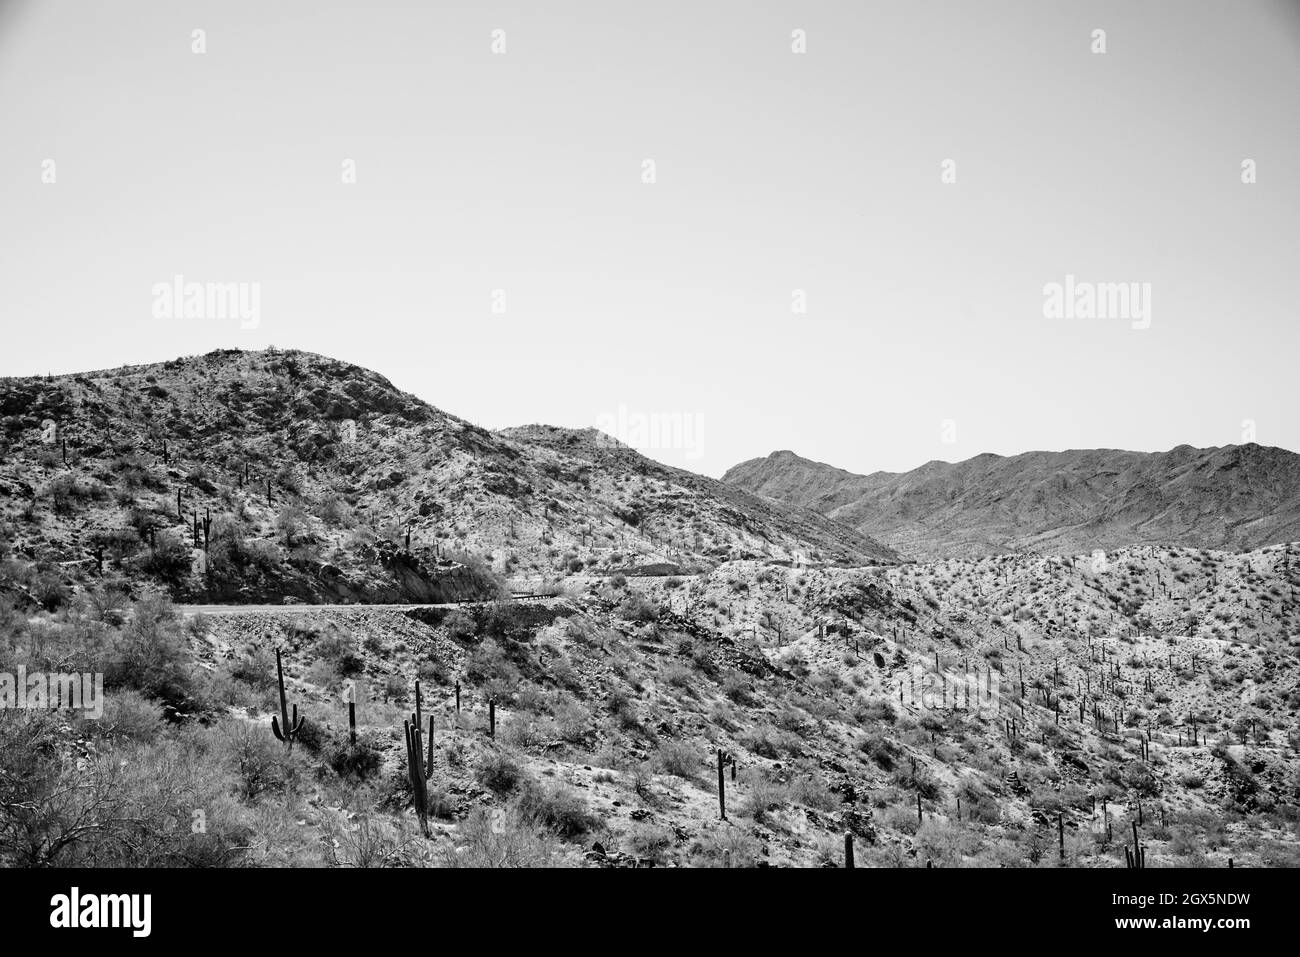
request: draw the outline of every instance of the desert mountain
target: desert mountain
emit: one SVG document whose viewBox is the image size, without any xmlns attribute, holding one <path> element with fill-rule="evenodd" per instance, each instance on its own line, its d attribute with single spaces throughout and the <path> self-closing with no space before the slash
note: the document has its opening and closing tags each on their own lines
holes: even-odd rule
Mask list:
<svg viewBox="0 0 1300 957">
<path fill-rule="evenodd" d="M 531 426 L 489 433 L 425 404 L 364 369 L 302 353 L 222 353 L 150 366 L 0 384 L 0 675 L 101 674 L 103 715 L 0 706 L 0 866 L 106 865 L 838 866 L 849 833 L 862 863 L 880 866 L 1121 866 L 1136 824 L 1151 866 L 1296 866 L 1300 556 L 1292 545 L 1237 553 L 1155 545 L 1051 558 L 1023 554 L 911 564 L 826 515 L 656 464 L 596 433 Z M 849 476 L 805 462 L 801 482 L 830 496 Z M 550 597 L 500 601 L 501 576 L 551 592 Z M 194 808 L 207 809 L 204 831 L 188 827 Z M 269 606 L 287 595 L 310 605 Z"/>
<path fill-rule="evenodd" d="M 424 601 L 479 595 L 486 570 L 534 586 L 583 569 L 608 571 L 652 565 L 702 568 L 728 560 L 764 558 L 857 565 L 894 560 L 893 551 L 816 513 L 764 499 L 739 488 L 658 464 L 598 433 L 531 426 L 493 434 L 400 391 L 380 375 L 346 363 L 299 351 L 231 352 L 70 376 L 0 380 L 0 516 L 13 527 L 12 549 L 45 570 L 38 588 L 67 587 L 90 568 L 164 583 L 174 598 L 213 601 Z"/>
<path fill-rule="evenodd" d="M 1140 544 L 1162 544 L 1243 551 L 1300 538 L 1300 456 L 1282 449 L 1251 444 L 1204 449 L 1181 446 L 1159 454 L 1102 449 L 1026 453 L 1009 457 L 985 454 L 957 463 L 933 461 L 907 473 L 854 474 L 783 451 L 736 465 L 723 476 L 723 481 L 771 499 L 810 508 L 888 544 L 912 558 L 973 557 L 1019 551 L 1046 554 L 1073 554 Z"/>
</svg>

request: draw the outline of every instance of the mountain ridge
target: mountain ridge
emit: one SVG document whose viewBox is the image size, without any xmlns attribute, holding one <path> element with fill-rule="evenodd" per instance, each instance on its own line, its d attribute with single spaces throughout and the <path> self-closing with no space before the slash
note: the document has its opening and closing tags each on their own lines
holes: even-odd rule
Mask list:
<svg viewBox="0 0 1300 957">
<path fill-rule="evenodd" d="M 502 577 L 540 584 L 586 569 L 608 574 L 633 565 L 707 567 L 723 561 L 758 557 L 854 565 L 897 561 L 894 551 L 808 509 L 769 502 L 740 489 L 655 462 L 597 432 L 535 425 L 490 432 L 399 389 L 383 375 L 350 363 L 298 350 L 219 350 L 200 356 L 84 373 L 0 379 L 0 519 L 12 527 L 11 546 L 70 587 L 97 548 L 110 550 L 109 569 L 134 580 L 161 583 L 175 599 L 256 602 L 287 596 L 306 602 L 426 600 L 448 595 L 445 578 L 473 556 Z"/>
<path fill-rule="evenodd" d="M 814 509 L 917 558 L 975 557 L 1013 551 L 1050 551 L 1063 554 L 1141 544 L 1169 544 L 1243 551 L 1293 539 L 1300 533 L 1300 456 L 1283 449 L 1250 443 L 1201 449 L 1183 443 L 1165 452 L 1136 452 L 1114 449 L 1074 449 L 1058 452 L 1034 451 L 1008 456 L 984 453 L 956 463 L 933 461 L 908 472 L 860 475 L 783 450 L 733 466 L 721 480 L 773 499 Z"/>
</svg>

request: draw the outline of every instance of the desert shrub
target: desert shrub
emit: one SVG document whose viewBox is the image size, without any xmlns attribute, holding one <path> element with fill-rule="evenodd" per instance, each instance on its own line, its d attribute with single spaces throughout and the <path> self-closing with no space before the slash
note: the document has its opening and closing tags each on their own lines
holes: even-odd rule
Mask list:
<svg viewBox="0 0 1300 957">
<path fill-rule="evenodd" d="M 156 533 L 154 546 L 141 562 L 141 567 L 146 573 L 151 574 L 169 583 L 176 583 L 189 574 L 191 566 L 191 548 L 175 533 L 170 530 L 164 530 Z"/>
<path fill-rule="evenodd" d="M 657 765 L 662 772 L 689 780 L 698 780 L 702 769 L 701 756 L 697 750 L 681 742 L 666 741 L 660 745 L 656 757 Z"/>
<path fill-rule="evenodd" d="M 104 560 L 112 562 L 121 562 L 135 555 L 140 550 L 141 542 L 136 532 L 130 529 L 111 529 L 92 533 L 88 538 L 93 549 L 102 549 Z"/>
<path fill-rule="evenodd" d="M 854 719 L 860 723 L 877 722 L 892 724 L 896 722 L 897 716 L 892 703 L 882 698 L 872 698 L 855 701 L 852 713 Z"/>
<path fill-rule="evenodd" d="M 553 722 L 544 717 L 540 718 L 517 715 L 507 721 L 501 733 L 503 740 L 512 747 L 524 751 L 539 748 L 555 738 L 557 730 Z"/>
<path fill-rule="evenodd" d="M 349 744 L 336 750 L 330 759 L 330 767 L 342 777 L 362 781 L 374 775 L 381 767 L 381 756 L 379 752 L 361 743 L 355 745 Z"/>
<path fill-rule="evenodd" d="M 286 749 L 270 734 L 269 729 L 233 719 L 222 726 L 217 750 L 219 757 L 235 774 L 240 796 L 246 800 L 252 800 L 264 793 L 282 790 L 294 776 L 294 767 Z"/>
<path fill-rule="evenodd" d="M 154 742 L 127 740 L 77 759 L 62 749 L 58 716 L 0 711 L 0 863 L 7 866 L 188 867 L 239 863 L 248 844 L 249 832 L 240 822 L 227 795 L 232 783 L 224 767 L 206 758 L 211 732 L 160 735 Z M 191 827 L 195 808 L 203 809 L 205 829 L 197 834 Z"/>
<path fill-rule="evenodd" d="M 650 598 L 634 592 L 627 595 L 618 605 L 616 610 L 618 615 L 627 620 L 636 622 L 653 623 L 659 619 L 661 611 L 658 605 Z"/>
<path fill-rule="evenodd" d="M 956 788 L 956 796 L 962 801 L 962 813 L 963 819 L 985 824 L 994 824 L 1000 821 L 1002 814 L 1000 806 L 994 796 L 971 780 L 966 778 Z"/>
<path fill-rule="evenodd" d="M 66 605 L 71 597 L 71 590 L 60 573 L 53 569 L 42 569 L 34 574 L 30 580 L 29 589 L 39 604 L 47 611 L 54 611 Z"/>
<path fill-rule="evenodd" d="M 313 649 L 318 659 L 328 664 L 334 673 L 341 678 L 350 678 L 361 674 L 364 669 L 364 662 L 360 655 L 354 638 L 340 629 L 330 628 L 319 637 Z"/>
<path fill-rule="evenodd" d="M 639 858 L 651 860 L 657 864 L 664 864 L 667 854 L 674 842 L 674 836 L 672 831 L 664 827 L 641 823 L 633 826 L 626 836 L 626 842 L 630 852 Z"/>
<path fill-rule="evenodd" d="M 340 825 L 335 832 L 335 843 L 330 852 L 332 864 L 360 868 L 405 867 L 419 863 L 418 856 L 422 843 L 417 834 L 406 829 L 403 819 L 393 820 L 369 813 L 357 814 L 352 826 Z"/>
<path fill-rule="evenodd" d="M 503 641 L 519 642 L 528 640 L 531 636 L 530 610 L 527 603 L 501 600 L 493 602 L 487 609 L 482 625 L 483 632 L 490 637 Z"/>
<path fill-rule="evenodd" d="M 731 868 L 749 868 L 757 865 L 763 853 L 763 845 L 754 837 L 736 826 L 707 831 L 695 844 L 692 849 L 697 862 L 707 866 Z"/>
<path fill-rule="evenodd" d="M 634 702 L 629 694 L 622 689 L 616 688 L 609 695 L 606 700 L 606 707 L 608 711 L 616 720 L 620 728 L 627 730 L 632 730 L 639 727 L 639 719 Z"/>
<path fill-rule="evenodd" d="M 428 793 L 428 809 L 431 816 L 443 820 L 451 820 L 455 818 L 457 810 L 455 800 L 450 793 L 439 787 L 430 787 Z"/>
<path fill-rule="evenodd" d="M 351 528 L 357 523 L 352 509 L 342 497 L 334 493 L 330 493 L 325 496 L 317 507 L 316 514 L 321 521 L 330 526 L 336 527 Z"/>
<path fill-rule="evenodd" d="M 832 811 L 837 809 L 843 804 L 840 795 L 830 789 L 824 780 L 809 774 L 804 774 L 793 778 L 787 787 L 788 798 L 791 802 L 823 811 Z"/>
<path fill-rule="evenodd" d="M 524 780 L 525 774 L 524 770 L 516 761 L 502 754 L 493 754 L 488 756 L 476 771 L 475 777 L 479 784 L 497 794 L 505 794 L 513 790 Z"/>
<path fill-rule="evenodd" d="M 758 725 L 741 735 L 741 742 L 746 749 L 762 757 L 775 760 L 783 756 L 798 755 L 802 750 L 802 741 L 797 737 L 768 725 Z"/>
<path fill-rule="evenodd" d="M 864 736 L 858 743 L 858 749 L 882 769 L 888 771 L 893 770 L 900 752 L 898 746 L 883 735 L 878 733 L 874 733 Z"/>
<path fill-rule="evenodd" d="M 457 553 L 450 557 L 465 566 L 469 586 L 476 597 L 482 600 L 499 600 L 508 597 L 509 589 L 506 580 L 494 571 L 490 563 L 481 557 L 467 554 Z"/>
<path fill-rule="evenodd" d="M 238 655 L 228 666 L 229 673 L 235 679 L 246 684 L 257 691 L 265 694 L 278 687 L 275 655 L 271 647 L 267 644 L 259 642 L 248 642 L 240 651 Z"/>
<path fill-rule="evenodd" d="M 117 635 L 100 669 L 104 674 L 105 688 L 129 687 L 177 706 L 188 699 L 194 691 L 194 670 L 190 651 L 174 608 L 165 598 L 150 597 L 135 603 L 132 618 Z"/>
<path fill-rule="evenodd" d="M 477 628 L 473 615 L 461 608 L 455 608 L 443 619 L 443 624 L 452 640 L 465 641 L 475 636 Z"/>
<path fill-rule="evenodd" d="M 50 500 L 53 511 L 59 515 L 68 515 L 72 514 L 89 502 L 106 498 L 106 493 L 103 487 L 91 481 L 72 474 L 65 473 L 57 476 L 47 486 L 46 495 Z"/>
<path fill-rule="evenodd" d="M 452 684 L 455 676 L 443 659 L 436 657 L 431 657 L 418 662 L 416 674 L 423 682 L 444 686 Z"/>
<path fill-rule="evenodd" d="M 566 788 L 547 788 L 535 780 L 526 780 L 521 788 L 514 806 L 521 819 L 546 828 L 563 839 L 570 840 L 600 828 L 600 819 L 590 813 L 584 800 L 574 792 Z"/>
<path fill-rule="evenodd" d="M 960 866 L 966 856 L 975 852 L 978 847 L 978 838 L 954 823 L 938 819 L 928 819 L 916 831 L 915 846 L 918 860 L 932 861 L 939 866 Z"/>
<path fill-rule="evenodd" d="M 580 676 L 570 660 L 564 656 L 560 656 L 551 659 L 548 663 L 549 676 L 557 686 L 577 692 L 582 691 L 583 687 Z"/>
<path fill-rule="evenodd" d="M 145 488 L 160 492 L 165 486 L 162 479 L 153 475 L 143 457 L 136 453 L 130 453 L 119 457 L 109 462 L 109 469 L 117 475 L 117 484 L 128 491 L 134 492 Z"/>
<path fill-rule="evenodd" d="M 1134 761 L 1125 766 L 1120 776 L 1121 784 L 1141 796 L 1148 797 L 1156 795 L 1159 791 L 1159 783 L 1151 768 L 1141 761 Z"/>
<path fill-rule="evenodd" d="M 440 866 L 451 868 L 534 868 L 566 866 L 572 862 L 563 854 L 562 848 L 550 834 L 513 814 L 479 808 L 460 824 L 450 846 L 440 849 Z"/>
<path fill-rule="evenodd" d="M 320 721 L 303 716 L 299 730 L 294 740 L 305 752 L 315 755 L 321 755 L 337 744 L 335 737 L 329 733 L 325 725 Z M 278 699 L 275 704 L 278 708 Z"/>
<path fill-rule="evenodd" d="M 161 706 L 158 702 L 146 697 L 135 690 L 123 688 L 104 696 L 102 719 L 88 722 L 94 733 L 145 742 L 153 741 L 162 732 L 164 725 Z"/>
<path fill-rule="evenodd" d="M 788 801 L 787 788 L 764 771 L 752 771 L 744 775 L 745 790 L 740 810 L 743 815 L 749 817 L 757 823 L 765 823 L 769 813 Z"/>
<path fill-rule="evenodd" d="M 564 696 L 554 704 L 552 709 L 559 736 L 565 742 L 575 744 L 584 740 L 591 729 L 592 717 L 589 711 L 578 702 L 568 696 Z"/>
<path fill-rule="evenodd" d="M 106 583 L 86 588 L 80 598 L 80 605 L 92 620 L 117 626 L 123 622 L 130 607 L 130 598 L 122 585 Z"/>
<path fill-rule="evenodd" d="M 737 704 L 744 706 L 752 706 L 758 702 L 752 691 L 752 682 L 742 672 L 732 672 L 723 680 L 723 692 L 725 696 Z"/>
<path fill-rule="evenodd" d="M 1064 804 L 1059 793 L 1051 787 L 1040 787 L 1033 790 L 1030 795 L 1029 802 L 1031 806 L 1042 811 L 1050 817 L 1053 817 L 1062 810 Z"/>
<path fill-rule="evenodd" d="M 247 527 L 237 517 L 221 515 L 214 517 L 208 552 L 208 567 L 211 575 L 220 581 L 234 581 L 245 575 L 271 575 L 281 564 L 280 552 L 272 541 L 246 538 Z"/>
<path fill-rule="evenodd" d="M 510 660 L 504 648 L 496 641 L 489 638 L 472 648 L 464 660 L 463 673 L 467 681 L 473 684 L 482 685 L 492 682 L 498 682 L 512 686 L 517 684 L 521 677 L 519 671 Z"/>
<path fill-rule="evenodd" d="M 920 824 L 917 819 L 915 808 L 896 805 L 890 805 L 884 809 L 880 816 L 880 820 L 886 828 L 900 831 L 906 834 L 914 834 L 918 831 Z"/>
<path fill-rule="evenodd" d="M 918 764 L 913 768 L 908 762 L 899 765 L 890 777 L 890 782 L 895 786 L 919 793 L 925 800 L 936 800 L 940 794 L 940 784 L 923 765 Z"/>
<path fill-rule="evenodd" d="M 664 667 L 661 678 L 670 686 L 683 689 L 688 688 L 693 677 L 693 673 L 691 669 L 678 662 L 671 662 Z"/>
</svg>

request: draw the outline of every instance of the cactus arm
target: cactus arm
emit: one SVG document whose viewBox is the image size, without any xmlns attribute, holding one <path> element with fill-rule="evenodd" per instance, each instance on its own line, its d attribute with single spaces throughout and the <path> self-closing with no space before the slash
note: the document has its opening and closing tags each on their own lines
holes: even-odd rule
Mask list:
<svg viewBox="0 0 1300 957">
<path fill-rule="evenodd" d="M 272 720 L 272 730 L 276 738 L 291 748 L 293 741 L 301 730 L 305 719 L 299 716 L 296 702 L 293 706 L 291 718 L 285 689 L 281 651 L 277 648 L 276 652 L 277 668 L 277 680 L 280 702 L 280 714 L 278 718 L 273 715 Z"/>
<path fill-rule="evenodd" d="M 289 719 L 283 673 L 281 653 L 278 647 L 276 651 L 277 665 L 277 676 L 281 715 L 281 726 L 287 731 L 289 727 Z"/>
<path fill-rule="evenodd" d="M 431 777 L 433 772 L 434 738 L 434 717 L 430 714 L 428 723 L 429 727 L 429 738 L 427 750 L 427 759 L 425 773 L 426 780 Z"/>
</svg>

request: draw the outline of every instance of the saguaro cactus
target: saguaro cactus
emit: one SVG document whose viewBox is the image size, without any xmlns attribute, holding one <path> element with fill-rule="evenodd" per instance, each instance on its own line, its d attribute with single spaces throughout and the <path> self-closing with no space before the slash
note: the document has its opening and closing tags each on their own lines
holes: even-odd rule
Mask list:
<svg viewBox="0 0 1300 957">
<path fill-rule="evenodd" d="M 428 819 L 428 793 L 426 777 L 421 767 L 422 739 L 420 728 L 408 721 L 404 721 L 404 731 L 407 755 L 408 780 L 411 786 L 414 806 L 423 835 L 427 838 L 430 834 Z"/>
<path fill-rule="evenodd" d="M 427 746 L 427 761 L 425 757 L 425 749 L 423 743 L 423 735 L 422 726 L 416 714 L 412 713 L 407 723 L 412 727 L 420 730 L 419 734 L 421 741 L 421 746 L 417 754 L 420 770 L 426 780 L 433 775 L 433 756 L 434 744 L 433 740 L 434 728 L 434 717 L 430 715 L 428 723 L 429 740 Z"/>
<path fill-rule="evenodd" d="M 717 757 L 718 793 L 721 820 L 727 820 L 726 810 L 725 787 L 726 789 L 724 769 L 726 760 L 724 752 L 721 748 L 717 748 Z"/>
<path fill-rule="evenodd" d="M 418 728 L 422 727 L 422 699 L 420 682 L 417 676 L 415 683 L 415 712 L 411 722 Z"/>
<path fill-rule="evenodd" d="M 427 746 L 426 779 L 432 776 L 433 770 L 434 740 L 434 716 L 430 715 L 428 719 L 428 741 Z"/>
<path fill-rule="evenodd" d="M 277 675 L 281 714 L 278 720 L 274 715 L 272 719 L 272 729 L 276 738 L 286 744 L 287 748 L 291 749 L 293 742 L 298 736 L 301 730 L 304 718 L 299 718 L 297 704 L 293 705 L 291 721 L 287 704 L 281 656 L 281 651 L 277 648 L 276 652 L 277 666 Z"/>
<path fill-rule="evenodd" d="M 851 832 L 846 832 L 844 836 L 844 848 L 845 868 L 850 869 L 855 868 L 853 837 Z"/>
<path fill-rule="evenodd" d="M 1138 834 L 1138 822 L 1132 820 L 1133 848 L 1125 846 L 1126 866 L 1131 869 L 1145 869 L 1145 858 L 1146 848 L 1141 844 Z"/>
</svg>

